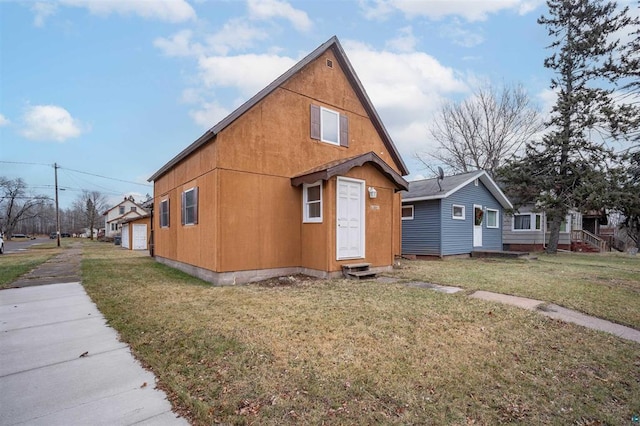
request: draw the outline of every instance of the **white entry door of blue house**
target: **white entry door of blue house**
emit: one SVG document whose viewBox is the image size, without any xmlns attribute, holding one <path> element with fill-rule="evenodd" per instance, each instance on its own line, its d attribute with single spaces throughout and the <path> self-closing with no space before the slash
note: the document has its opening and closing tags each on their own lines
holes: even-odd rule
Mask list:
<svg viewBox="0 0 640 426">
<path fill-rule="evenodd" d="M 481 205 L 474 205 L 473 218 L 474 223 L 473 230 L 473 247 L 482 247 L 482 239 L 483 241 L 482 232 L 482 225 L 484 217 L 484 213 Z"/>
<path fill-rule="evenodd" d="M 338 260 L 345 259 L 364 258 L 364 185 L 364 181 L 354 179 L 338 177 L 337 180 L 337 239 L 336 243 Z"/>
</svg>

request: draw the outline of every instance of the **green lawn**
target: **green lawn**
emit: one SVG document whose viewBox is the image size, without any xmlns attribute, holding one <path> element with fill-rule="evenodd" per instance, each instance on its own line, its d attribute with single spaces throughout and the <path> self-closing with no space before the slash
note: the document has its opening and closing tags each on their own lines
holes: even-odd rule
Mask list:
<svg viewBox="0 0 640 426">
<path fill-rule="evenodd" d="M 175 407 L 195 424 L 439 424 L 599 424 L 628 425 L 633 415 L 640 413 L 640 345 L 602 333 L 548 319 L 537 313 L 469 298 L 464 294 L 449 295 L 404 285 L 341 280 L 325 281 L 299 277 L 291 282 L 272 282 L 235 287 L 215 287 L 135 253 L 104 244 L 86 243 L 83 250 L 82 279 L 91 297 L 141 361 L 155 372 Z M 638 259 L 561 256 L 533 262 L 511 261 L 474 261 L 404 262 L 398 277 L 516 293 L 567 305 L 590 307 L 599 296 L 603 305 L 615 305 L 616 299 L 632 303 L 638 296 Z M 620 309 L 604 308 L 617 322 L 637 324 L 637 315 Z"/>
</svg>

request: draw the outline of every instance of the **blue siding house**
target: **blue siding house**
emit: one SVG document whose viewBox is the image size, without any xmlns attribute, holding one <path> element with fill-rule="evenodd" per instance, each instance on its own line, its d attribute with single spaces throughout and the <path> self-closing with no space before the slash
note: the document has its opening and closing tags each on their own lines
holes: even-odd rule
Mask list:
<svg viewBox="0 0 640 426">
<path fill-rule="evenodd" d="M 503 250 L 502 225 L 505 208 L 512 208 L 512 204 L 487 173 L 481 170 L 452 176 L 410 182 L 408 191 L 402 193 L 402 255 L 435 256 L 440 257 L 469 254 L 475 250 Z"/>
</svg>

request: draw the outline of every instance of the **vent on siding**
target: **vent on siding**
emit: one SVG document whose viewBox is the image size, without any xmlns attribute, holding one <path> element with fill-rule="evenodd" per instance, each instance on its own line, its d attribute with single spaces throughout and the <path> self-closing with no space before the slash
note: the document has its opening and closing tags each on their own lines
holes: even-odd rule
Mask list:
<svg viewBox="0 0 640 426">
<path fill-rule="evenodd" d="M 333 68 L 333 61 L 329 59 L 326 59 L 326 63 L 327 67 L 332 68 Z"/>
</svg>

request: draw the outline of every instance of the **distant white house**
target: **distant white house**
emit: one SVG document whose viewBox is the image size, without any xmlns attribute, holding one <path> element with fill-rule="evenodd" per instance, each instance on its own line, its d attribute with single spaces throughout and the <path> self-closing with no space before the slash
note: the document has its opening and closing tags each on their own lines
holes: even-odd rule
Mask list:
<svg viewBox="0 0 640 426">
<path fill-rule="evenodd" d="M 85 238 L 89 238 L 91 237 L 90 232 L 92 231 L 88 228 L 83 228 L 82 232 L 77 234 L 74 234 L 74 237 Z M 95 228 L 93 230 L 93 234 L 94 240 L 98 235 L 99 230 Z"/>
<path fill-rule="evenodd" d="M 105 237 L 113 237 L 121 234 L 121 225 L 124 220 L 139 217 L 149 213 L 141 204 L 136 203 L 133 197 L 129 196 L 130 197 L 125 197 L 123 201 L 103 213 L 105 220 Z"/>
</svg>

